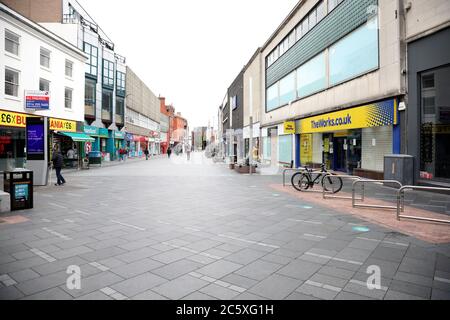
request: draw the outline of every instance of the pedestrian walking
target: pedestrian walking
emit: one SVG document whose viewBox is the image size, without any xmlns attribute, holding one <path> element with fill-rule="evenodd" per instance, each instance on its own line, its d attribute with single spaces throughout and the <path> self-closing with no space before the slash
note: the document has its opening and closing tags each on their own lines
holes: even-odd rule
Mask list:
<svg viewBox="0 0 450 320">
<path fill-rule="evenodd" d="M 148 148 L 146 149 L 145 149 L 144 153 L 146 157 L 146 160 L 149 160 L 149 152 Z"/>
<path fill-rule="evenodd" d="M 55 186 L 62 186 L 66 184 L 66 182 L 64 178 L 61 173 L 61 172 L 63 165 L 63 157 L 61 153 L 59 151 L 57 147 L 55 147 L 53 151 L 52 161 L 54 169 L 55 169 L 57 180 L 57 184 L 56 182 Z"/>
<path fill-rule="evenodd" d="M 172 151 L 170 147 L 167 152 L 169 160 L 171 157 Z"/>
</svg>

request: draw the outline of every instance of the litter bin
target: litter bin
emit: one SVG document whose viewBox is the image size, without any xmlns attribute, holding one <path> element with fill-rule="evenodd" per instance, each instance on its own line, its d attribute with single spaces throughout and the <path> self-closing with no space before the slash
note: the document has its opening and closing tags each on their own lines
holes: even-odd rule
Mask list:
<svg viewBox="0 0 450 320">
<path fill-rule="evenodd" d="M 14 171 L 4 171 L 4 191 L 10 194 L 11 204 L 11 211 L 14 211 L 28 209 L 33 209 L 33 171 L 25 170 L 16 170 Z"/>
<path fill-rule="evenodd" d="M 102 153 L 99 151 L 93 151 L 89 153 L 89 165 L 101 165 L 102 163 Z"/>
</svg>

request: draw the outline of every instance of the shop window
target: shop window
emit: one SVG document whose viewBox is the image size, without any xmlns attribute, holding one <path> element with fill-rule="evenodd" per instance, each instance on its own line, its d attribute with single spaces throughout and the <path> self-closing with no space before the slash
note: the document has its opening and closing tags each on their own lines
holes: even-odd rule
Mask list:
<svg viewBox="0 0 450 320">
<path fill-rule="evenodd" d="M 74 89 L 69 88 L 65 88 L 65 108 L 68 109 L 72 109 L 73 90 Z"/>
<path fill-rule="evenodd" d="M 5 95 L 14 96 L 14 97 L 18 97 L 19 82 L 19 72 L 6 68 L 5 71 Z"/>
<path fill-rule="evenodd" d="M 279 107 L 280 106 L 279 101 L 278 83 L 277 83 L 268 88 L 267 91 L 267 111 L 270 111 L 275 109 Z"/>
<path fill-rule="evenodd" d="M 450 97 L 448 93 L 448 88 L 450 88 L 450 66 L 445 66 L 420 75 L 421 113 L 421 178 L 428 179 L 450 181 L 450 146 L 448 142 L 450 131 Z"/>
<path fill-rule="evenodd" d="M 326 88 L 326 71 L 325 52 L 320 54 L 303 65 L 297 70 L 297 93 L 299 98 L 305 97 Z"/>
<path fill-rule="evenodd" d="M 293 159 L 292 155 L 293 145 L 293 140 L 292 135 L 283 135 L 278 137 L 279 157 L 279 162 L 283 164 L 290 165 Z"/>
<path fill-rule="evenodd" d="M 25 163 L 25 130 L 12 128 L 8 128 L 0 130 L 0 171 L 10 170 L 14 170 L 16 168 L 23 168 Z"/>
<path fill-rule="evenodd" d="M 46 92 L 50 91 L 50 81 L 46 80 L 41 78 L 39 82 L 39 90 L 42 91 L 48 91 Z"/>
<path fill-rule="evenodd" d="M 126 77 L 125 73 L 117 71 L 116 80 L 116 86 L 117 94 L 123 96 L 125 96 L 126 86 Z"/>
<path fill-rule="evenodd" d="M 20 37 L 16 34 L 10 31 L 5 29 L 5 51 L 17 56 L 19 55 Z"/>
<path fill-rule="evenodd" d="M 293 72 L 287 76 L 280 81 L 280 99 L 279 103 L 280 105 L 284 105 L 288 104 L 296 99 L 295 76 L 295 72 Z"/>
<path fill-rule="evenodd" d="M 50 54 L 51 54 L 49 50 L 42 48 L 40 50 L 40 64 L 41 66 L 46 68 L 50 68 Z"/>
<path fill-rule="evenodd" d="M 330 77 L 330 84 L 333 85 L 346 81 L 378 68 L 379 64 L 378 35 L 378 18 L 375 17 L 359 28 L 354 31 L 331 47 L 329 51 Z"/>
</svg>

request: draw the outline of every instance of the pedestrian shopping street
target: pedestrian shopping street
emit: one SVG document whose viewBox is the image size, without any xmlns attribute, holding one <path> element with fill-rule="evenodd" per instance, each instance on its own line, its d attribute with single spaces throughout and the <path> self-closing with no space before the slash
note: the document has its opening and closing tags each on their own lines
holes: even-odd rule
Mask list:
<svg viewBox="0 0 450 320">
<path fill-rule="evenodd" d="M 35 188 L 35 209 L 0 215 L 0 299 L 151 299 L 184 299 L 188 300 L 229 299 L 450 299 L 450 243 L 434 244 L 380 225 L 367 222 L 343 209 L 338 211 L 327 205 L 298 198 L 289 187 L 281 188 L 281 175 L 240 175 L 223 164 L 216 164 L 205 158 L 203 153 L 193 153 L 189 163 L 184 156 L 132 161 L 109 167 L 63 173 L 68 184 L 63 187 L 54 187 L 54 176 L 49 187 Z M 381 288 L 370 290 L 367 285 L 369 266 L 378 266 L 381 271 Z M 68 269 L 77 265 L 81 271 L 81 288 L 72 290 L 67 284 Z"/>
</svg>

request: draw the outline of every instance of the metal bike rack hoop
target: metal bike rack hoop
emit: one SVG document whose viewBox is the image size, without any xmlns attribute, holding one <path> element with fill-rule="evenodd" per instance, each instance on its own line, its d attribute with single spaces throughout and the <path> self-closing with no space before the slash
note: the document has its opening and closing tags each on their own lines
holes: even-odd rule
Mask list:
<svg viewBox="0 0 450 320">
<path fill-rule="evenodd" d="M 299 168 L 287 168 L 283 170 L 283 187 L 287 186 L 286 185 L 286 180 L 285 182 L 286 177 L 286 173 L 289 171 L 299 172 L 303 172 L 307 169 L 303 167 Z"/>
<path fill-rule="evenodd" d="M 399 181 L 393 180 L 358 180 L 353 183 L 352 190 L 352 204 L 353 208 L 365 208 L 376 209 L 374 208 L 382 209 L 397 210 L 397 206 L 372 205 L 366 204 L 357 204 L 356 201 L 356 187 L 359 183 L 363 185 L 371 183 L 372 184 L 377 184 L 381 183 L 386 184 L 384 183 L 394 184 L 399 186 L 399 189 L 403 187 L 403 186 Z"/>
<path fill-rule="evenodd" d="M 353 200 L 353 195 L 352 197 L 348 196 L 339 196 L 331 195 L 334 193 L 328 192 L 323 187 L 323 199 L 338 199 Z M 331 178 L 338 178 L 352 180 L 362 180 L 362 178 L 358 176 L 342 175 L 335 175 L 329 174 L 323 177 L 324 180 L 328 175 Z M 365 199 L 365 192 L 364 183 L 361 188 L 362 192 L 361 198 L 357 198 L 356 200 L 360 201 L 364 201 Z"/>
<path fill-rule="evenodd" d="M 397 219 L 399 222 L 401 218 L 408 219 L 423 221 L 442 223 L 450 224 L 450 220 L 436 219 L 424 217 L 414 216 L 403 215 L 400 213 L 405 211 L 404 197 L 406 189 L 407 190 L 432 191 L 445 191 L 450 192 L 450 188 L 433 187 L 419 186 L 404 186 L 399 189 L 397 196 Z"/>
</svg>

